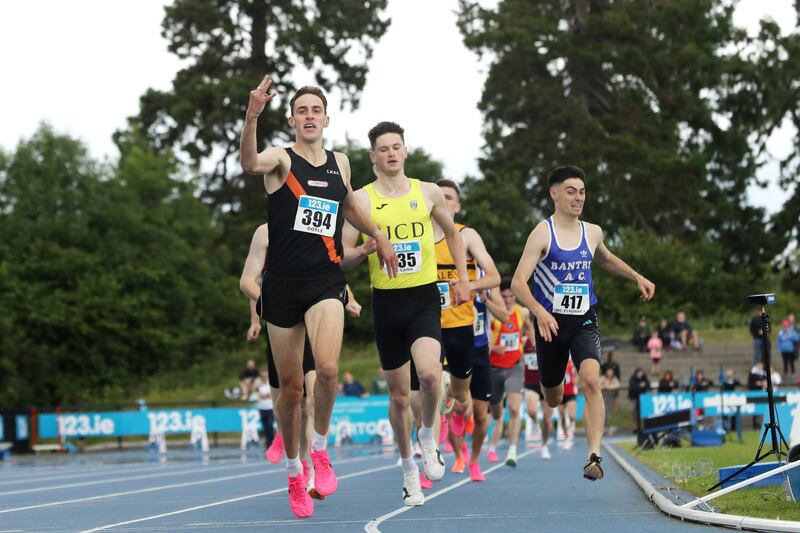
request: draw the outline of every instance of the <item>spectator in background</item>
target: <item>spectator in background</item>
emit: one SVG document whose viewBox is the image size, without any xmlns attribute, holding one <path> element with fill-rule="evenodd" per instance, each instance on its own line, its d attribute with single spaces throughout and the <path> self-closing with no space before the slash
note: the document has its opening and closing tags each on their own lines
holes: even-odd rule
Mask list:
<svg viewBox="0 0 800 533">
<path fill-rule="evenodd" d="M 734 371 L 731 369 L 727 369 L 724 374 L 724 380 L 722 385 L 723 391 L 734 391 L 739 387 L 743 385 L 739 380 L 735 378 Z"/>
<path fill-rule="evenodd" d="M 255 362 L 253 359 L 248 359 L 246 363 L 246 367 L 239 377 L 240 381 L 241 399 L 246 400 L 250 398 L 255 393 L 256 387 L 256 380 L 261 376 Z"/>
<path fill-rule="evenodd" d="M 658 375 L 659 371 L 659 366 L 663 351 L 663 344 L 658 334 L 658 330 L 654 329 L 651 333 L 651 335 L 646 345 L 649 351 L 651 362 L 651 374 Z"/>
<path fill-rule="evenodd" d="M 270 389 L 267 370 L 262 370 L 260 376 L 256 393 L 257 395 L 257 408 L 259 412 L 263 432 L 265 439 L 265 449 L 269 449 L 275 437 L 274 426 L 274 407 Z"/>
<path fill-rule="evenodd" d="M 763 361 L 759 360 L 751 369 L 748 378 L 747 389 L 753 391 L 766 390 L 766 374 Z"/>
<path fill-rule="evenodd" d="M 605 373 L 608 368 L 611 368 L 618 379 L 621 379 L 621 369 L 619 363 L 615 359 L 614 351 L 612 350 L 607 353 L 606 360 L 601 366 L 601 375 Z"/>
<path fill-rule="evenodd" d="M 681 310 L 677 315 L 673 328 L 675 339 L 681 343 L 683 349 L 691 345 L 696 350 L 700 350 L 699 334 L 686 320 L 686 314 Z"/>
<path fill-rule="evenodd" d="M 751 318 L 750 325 L 750 332 L 753 339 L 753 347 L 754 351 L 753 360 L 753 364 L 755 365 L 762 360 L 762 354 L 764 338 L 764 334 L 762 329 L 761 314 L 761 307 L 756 307 L 754 316 Z"/>
<path fill-rule="evenodd" d="M 376 372 L 376 376 L 373 380 L 371 386 L 371 391 L 372 395 L 388 395 L 388 386 L 383 369 L 379 366 Z"/>
<path fill-rule="evenodd" d="M 671 345 L 674 338 L 674 333 L 671 325 L 666 318 L 662 318 L 659 322 L 658 328 L 658 334 L 661 341 L 664 349 L 669 349 Z"/>
<path fill-rule="evenodd" d="M 357 397 L 363 398 L 367 396 L 366 390 L 360 382 L 361 381 L 355 380 L 352 372 L 346 371 L 343 376 L 343 382 L 341 389 L 344 396 Z"/>
<path fill-rule="evenodd" d="M 784 370 L 784 376 L 795 375 L 795 359 L 796 347 L 800 339 L 798 332 L 788 318 L 782 322 L 782 328 L 779 332 L 777 338 L 777 344 L 778 350 L 781 354 L 783 360 Z"/>
<path fill-rule="evenodd" d="M 800 327 L 797 326 L 795 319 L 795 313 L 790 313 L 787 317 L 791 325 L 798 333 L 800 336 Z M 800 341 L 795 346 L 794 359 L 797 360 L 800 353 Z"/>
<path fill-rule="evenodd" d="M 670 393 L 674 390 L 678 388 L 678 382 L 674 378 L 673 374 L 670 370 L 666 370 L 659 381 L 658 390 L 659 393 Z"/>
<path fill-rule="evenodd" d="M 695 392 L 704 392 L 709 390 L 713 386 L 713 382 L 706 377 L 703 370 L 699 370 L 695 372 L 694 387 Z"/>
<path fill-rule="evenodd" d="M 603 397 L 606 412 L 605 423 L 606 424 L 605 429 L 607 434 L 610 434 L 609 424 L 610 414 L 615 411 L 615 406 L 621 385 L 619 378 L 615 374 L 613 368 L 608 367 L 600 378 L 600 386 Z"/>
<path fill-rule="evenodd" d="M 642 316 L 634 330 L 632 341 L 633 345 L 637 347 L 639 352 L 645 353 L 649 336 L 649 331 L 647 326 L 646 317 Z"/>
<path fill-rule="evenodd" d="M 640 368 L 637 368 L 629 380 L 628 397 L 633 403 L 633 423 L 634 433 L 638 433 L 640 427 L 639 423 L 640 417 L 640 405 L 639 403 L 641 394 L 648 392 L 649 388 L 649 384 L 648 379 L 644 370 Z"/>
</svg>

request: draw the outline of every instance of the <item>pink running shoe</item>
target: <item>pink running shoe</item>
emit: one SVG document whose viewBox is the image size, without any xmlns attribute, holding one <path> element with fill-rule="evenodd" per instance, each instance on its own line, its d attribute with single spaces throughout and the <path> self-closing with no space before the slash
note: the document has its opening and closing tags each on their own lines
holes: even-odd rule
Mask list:
<svg viewBox="0 0 800 533">
<path fill-rule="evenodd" d="M 494 450 L 490 450 L 487 454 L 487 457 L 488 461 L 493 462 L 499 462 L 500 460 L 499 456 L 497 454 Z"/>
<path fill-rule="evenodd" d="M 439 443 L 446 442 L 448 435 L 448 423 L 447 419 L 445 415 L 441 415 L 440 433 L 439 438 Z"/>
<path fill-rule="evenodd" d="M 300 518 L 306 518 L 312 516 L 314 509 L 314 504 L 312 499 L 306 489 L 306 481 L 305 477 L 302 473 L 294 477 L 288 476 L 288 486 L 289 502 L 290 508 L 294 515 Z"/>
<path fill-rule="evenodd" d="M 452 444 L 448 439 L 445 444 L 444 449 L 445 453 L 453 453 L 454 451 Z"/>
<path fill-rule="evenodd" d="M 421 488 L 426 489 L 431 489 L 433 485 L 432 486 L 432 481 L 428 479 L 424 471 L 420 474 L 420 482 Z"/>
<path fill-rule="evenodd" d="M 336 492 L 338 485 L 338 481 L 332 467 L 326 450 L 315 451 L 312 449 L 310 453 L 311 460 L 313 464 L 315 473 L 315 487 L 321 496 L 328 496 Z"/>
<path fill-rule="evenodd" d="M 469 469 L 470 479 L 474 482 L 480 482 L 485 481 L 485 477 L 482 473 L 479 463 L 474 463 L 469 465 Z"/>
<path fill-rule="evenodd" d="M 279 463 L 283 457 L 284 451 L 284 446 L 282 434 L 278 433 L 275 437 L 273 441 L 267 451 L 265 456 L 270 463 L 275 464 Z"/>
<path fill-rule="evenodd" d="M 461 446 L 462 453 L 462 457 L 465 463 L 467 463 L 470 461 L 471 455 L 467 445 L 466 440 L 462 441 L 462 448 Z"/>
<path fill-rule="evenodd" d="M 465 429 L 465 415 L 453 412 L 450 418 L 450 432 L 457 436 L 463 436 Z"/>
</svg>

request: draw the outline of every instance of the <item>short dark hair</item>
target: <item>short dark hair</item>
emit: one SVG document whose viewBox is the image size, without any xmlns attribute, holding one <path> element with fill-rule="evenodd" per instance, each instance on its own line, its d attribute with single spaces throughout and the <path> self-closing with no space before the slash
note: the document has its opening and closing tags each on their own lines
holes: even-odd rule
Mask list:
<svg viewBox="0 0 800 533">
<path fill-rule="evenodd" d="M 440 187 L 447 187 L 453 189 L 456 193 L 457 197 L 460 197 L 460 190 L 458 186 L 454 181 L 447 179 L 441 179 L 436 182 L 436 185 Z"/>
<path fill-rule="evenodd" d="M 512 289 L 511 288 L 512 281 L 511 278 L 505 277 L 501 279 L 500 287 L 500 291 L 508 290 Z"/>
<path fill-rule="evenodd" d="M 301 96 L 307 94 L 311 94 L 316 96 L 320 98 L 323 104 L 323 109 L 327 114 L 327 100 L 323 92 L 319 87 L 313 86 L 304 86 L 297 90 L 290 100 L 290 116 L 294 111 L 294 105 L 297 99 Z"/>
<path fill-rule="evenodd" d="M 404 143 L 404 129 L 398 124 L 394 122 L 382 121 L 369 130 L 368 135 L 371 148 L 374 149 L 377 138 L 388 133 L 394 133 L 399 134 Z"/>
<path fill-rule="evenodd" d="M 571 166 L 561 166 L 556 168 L 551 171 L 548 177 L 548 182 L 551 187 L 563 182 L 568 179 L 573 178 L 578 178 L 585 182 L 585 174 L 583 170 L 576 166 Z"/>
</svg>

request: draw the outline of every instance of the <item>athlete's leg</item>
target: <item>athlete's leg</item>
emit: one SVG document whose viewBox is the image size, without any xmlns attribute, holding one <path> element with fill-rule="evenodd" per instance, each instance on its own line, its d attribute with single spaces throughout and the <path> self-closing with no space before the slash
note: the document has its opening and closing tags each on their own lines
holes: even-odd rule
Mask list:
<svg viewBox="0 0 800 533">
<path fill-rule="evenodd" d="M 435 339 L 428 337 L 422 337 L 415 340 L 411 347 L 411 353 L 420 383 L 420 395 L 422 407 L 422 425 L 432 429 L 438 415 L 440 384 L 441 380 L 440 343 Z"/>
<path fill-rule="evenodd" d="M 542 384 L 541 389 L 545 399 L 545 403 L 552 408 L 556 408 L 560 406 L 563 399 L 563 391 L 564 387 L 563 382 L 554 387 L 547 387 Z"/>
<path fill-rule="evenodd" d="M 489 415 L 489 402 L 481 400 L 473 399 L 473 413 L 475 424 L 472 436 L 472 454 L 470 458 L 470 464 L 478 463 L 482 446 L 485 438 L 487 434 L 490 420 Z"/>
<path fill-rule="evenodd" d="M 533 390 L 526 389 L 524 392 L 524 396 L 526 404 L 526 411 L 528 418 L 526 422 L 526 427 L 529 423 L 532 427 L 538 423 L 537 418 L 539 403 L 539 396 L 537 392 Z M 527 435 L 529 432 L 526 432 Z"/>
<path fill-rule="evenodd" d="M 306 397 L 303 403 L 305 407 L 304 418 L 302 424 L 302 429 L 300 437 L 300 454 L 302 459 L 307 459 L 311 436 L 313 434 L 314 406 L 314 396 L 313 392 L 316 381 L 316 371 L 311 371 L 305 374 L 305 383 Z"/>
<path fill-rule="evenodd" d="M 542 428 L 542 441 L 544 445 L 549 441 L 551 434 L 553 424 L 552 417 L 552 408 L 546 404 L 543 403 L 543 417 L 541 426 Z"/>
<path fill-rule="evenodd" d="M 411 363 L 407 363 L 393 370 L 384 370 L 389 390 L 390 402 L 388 414 L 394 432 L 401 458 L 407 458 L 411 456 L 411 442 L 410 438 L 411 424 L 411 412 L 410 405 L 411 399 L 409 367 Z"/>
<path fill-rule="evenodd" d="M 500 403 L 490 403 L 490 409 L 491 417 L 494 422 L 494 425 L 492 431 L 490 443 L 492 451 L 496 447 L 502 437 L 503 429 L 503 420 L 502 420 L 504 409 L 502 402 Z"/>
<path fill-rule="evenodd" d="M 314 411 L 313 416 L 315 433 L 324 437 L 328 433 L 330 417 L 338 390 L 338 365 L 343 333 L 344 309 L 341 301 L 334 299 L 326 299 L 315 304 L 305 312 L 305 322 L 314 357 L 316 370 L 316 382 L 313 393 L 314 399 Z"/>
<path fill-rule="evenodd" d="M 574 437 L 574 431 L 576 423 L 577 411 L 577 403 L 576 399 L 572 399 L 567 403 L 566 407 L 569 418 L 568 437 Z M 602 403 L 605 405 L 605 402 Z M 601 395 L 602 398 L 602 392 Z"/>
<path fill-rule="evenodd" d="M 301 427 L 301 404 L 303 400 L 303 384 L 302 355 L 305 331 L 302 323 L 289 328 L 282 328 L 268 323 L 268 332 L 273 351 L 277 371 L 281 388 L 280 399 L 277 403 L 277 411 L 284 443 L 285 453 L 287 460 L 299 460 L 299 439 Z"/>
<path fill-rule="evenodd" d="M 605 409 L 599 383 L 600 366 L 596 360 L 587 358 L 582 361 L 578 372 L 583 393 L 585 398 L 584 417 L 589 450 L 589 454 L 595 454 L 600 455 L 600 447 L 605 421 Z"/>
</svg>

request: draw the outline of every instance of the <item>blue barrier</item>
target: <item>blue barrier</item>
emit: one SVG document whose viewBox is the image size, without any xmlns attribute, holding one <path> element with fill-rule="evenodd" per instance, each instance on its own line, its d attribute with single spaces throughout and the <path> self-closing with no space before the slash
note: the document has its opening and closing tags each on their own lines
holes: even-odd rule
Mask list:
<svg viewBox="0 0 800 533">
<path fill-rule="evenodd" d="M 703 409 L 706 415 L 715 416 L 720 415 L 720 405 L 724 408 L 724 415 L 735 415 L 738 406 L 741 410 L 742 416 L 764 415 L 768 414 L 768 405 L 764 403 L 748 403 L 746 399 L 767 398 L 766 392 L 760 391 L 744 391 L 740 392 L 725 392 L 722 399 L 720 392 L 703 392 L 695 393 L 693 401 L 691 392 L 653 393 L 643 394 L 640 398 L 640 418 L 688 408 Z M 796 389 L 782 389 L 775 392 L 775 396 L 786 396 L 786 402 L 777 404 L 776 407 L 781 411 L 789 405 L 800 403 L 800 391 Z"/>
</svg>

